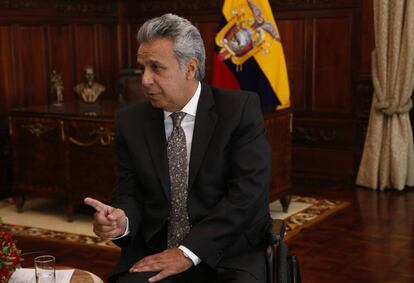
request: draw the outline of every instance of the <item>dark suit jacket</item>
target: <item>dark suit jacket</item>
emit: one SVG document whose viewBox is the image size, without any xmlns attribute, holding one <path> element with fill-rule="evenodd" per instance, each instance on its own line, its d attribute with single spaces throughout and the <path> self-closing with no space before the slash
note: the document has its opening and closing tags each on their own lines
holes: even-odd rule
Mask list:
<svg viewBox="0 0 414 283">
<path fill-rule="evenodd" d="M 201 92 L 195 122 L 190 160 L 188 191 L 188 208 L 191 230 L 182 243 L 211 267 L 226 266 L 248 270 L 253 263 L 246 263 L 249 259 L 243 256 L 256 247 L 263 241 L 265 230 L 270 220 L 268 208 L 268 190 L 271 167 L 271 149 L 266 140 L 259 98 L 255 93 L 217 89 L 202 83 Z M 163 251 L 166 247 L 166 228 L 169 215 L 170 190 L 163 111 L 152 107 L 150 103 L 146 102 L 122 110 L 117 114 L 115 140 L 117 164 L 117 181 L 111 204 L 124 210 L 129 219 L 131 235 L 114 242 L 122 247 L 122 255 L 114 273 L 126 271 L 135 262 L 148 254 Z"/>
</svg>

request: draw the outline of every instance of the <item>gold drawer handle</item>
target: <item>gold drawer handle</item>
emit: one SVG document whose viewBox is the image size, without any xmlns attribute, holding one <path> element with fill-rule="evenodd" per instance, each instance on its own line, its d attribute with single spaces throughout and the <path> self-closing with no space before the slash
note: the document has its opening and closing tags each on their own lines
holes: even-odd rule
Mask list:
<svg viewBox="0 0 414 283">
<path fill-rule="evenodd" d="M 87 142 L 82 142 L 77 140 L 72 137 L 69 137 L 69 141 L 74 144 L 78 146 L 85 147 L 89 147 L 99 142 L 102 144 L 100 145 L 107 146 L 111 144 L 111 143 L 114 139 L 114 132 L 113 132 L 107 128 L 100 127 L 100 128 L 92 130 L 88 132 L 88 135 L 91 136 L 97 135 L 97 137 L 91 141 Z"/>
</svg>

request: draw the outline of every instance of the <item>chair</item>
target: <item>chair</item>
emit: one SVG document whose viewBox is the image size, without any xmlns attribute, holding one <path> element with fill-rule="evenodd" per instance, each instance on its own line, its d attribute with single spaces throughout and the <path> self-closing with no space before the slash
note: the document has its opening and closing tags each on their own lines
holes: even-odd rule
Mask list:
<svg viewBox="0 0 414 283">
<path fill-rule="evenodd" d="M 129 68 L 127 69 L 123 69 L 119 72 L 117 80 L 118 88 L 118 98 L 121 105 L 125 105 L 134 102 L 138 102 L 142 101 L 147 100 L 144 93 L 141 83 L 141 75 L 142 71 L 138 69 Z"/>
<path fill-rule="evenodd" d="M 269 228 L 267 237 L 269 245 L 266 251 L 267 283 L 300 283 L 301 281 L 299 267 L 296 256 L 293 255 L 289 255 L 287 247 L 283 240 L 285 233 L 286 229 L 286 225 L 284 221 L 279 219 L 273 219 L 272 224 Z"/>
</svg>

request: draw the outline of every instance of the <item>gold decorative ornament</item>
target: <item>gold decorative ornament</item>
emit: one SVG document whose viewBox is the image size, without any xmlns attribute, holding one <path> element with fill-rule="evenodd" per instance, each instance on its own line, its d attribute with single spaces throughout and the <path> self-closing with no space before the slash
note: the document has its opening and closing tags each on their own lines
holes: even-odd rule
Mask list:
<svg viewBox="0 0 414 283">
<path fill-rule="evenodd" d="M 51 86 L 50 87 L 51 93 L 52 95 L 56 95 L 56 99 L 53 103 L 53 105 L 58 106 L 62 106 L 63 104 L 63 89 L 64 89 L 63 85 L 62 74 L 57 72 L 56 70 L 52 70 L 51 74 L 50 75 L 50 82 Z"/>
<path fill-rule="evenodd" d="M 65 140 L 65 136 L 64 125 L 64 121 L 60 121 L 60 125 L 61 137 L 62 142 L 66 141 Z"/>
<path fill-rule="evenodd" d="M 32 134 L 36 135 L 38 137 L 43 134 L 56 128 L 54 127 L 56 126 L 49 126 L 38 123 L 34 123 L 36 124 L 29 124 L 21 125 L 21 129 L 22 128 L 26 130 Z"/>
<path fill-rule="evenodd" d="M 90 136 L 97 136 L 96 138 L 91 141 L 87 142 L 83 142 L 79 141 L 72 137 L 69 137 L 69 141 L 74 144 L 83 147 L 89 147 L 99 142 L 100 142 L 101 145 L 106 146 L 110 145 L 112 143 L 114 139 L 114 132 L 107 128 L 101 127 L 100 128 L 89 131 L 88 134 Z"/>
</svg>

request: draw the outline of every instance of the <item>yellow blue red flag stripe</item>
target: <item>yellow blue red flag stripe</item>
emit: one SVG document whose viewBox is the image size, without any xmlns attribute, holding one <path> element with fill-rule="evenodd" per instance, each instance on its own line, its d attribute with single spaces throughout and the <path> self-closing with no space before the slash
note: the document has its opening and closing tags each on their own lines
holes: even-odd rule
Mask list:
<svg viewBox="0 0 414 283">
<path fill-rule="evenodd" d="M 213 81 L 214 85 L 225 88 L 250 90 L 256 92 L 260 95 L 263 111 L 268 112 L 290 106 L 288 78 L 283 50 L 280 37 L 268 0 L 224 0 L 222 12 L 222 17 L 215 40 L 215 48 L 216 52 L 214 60 Z"/>
</svg>

